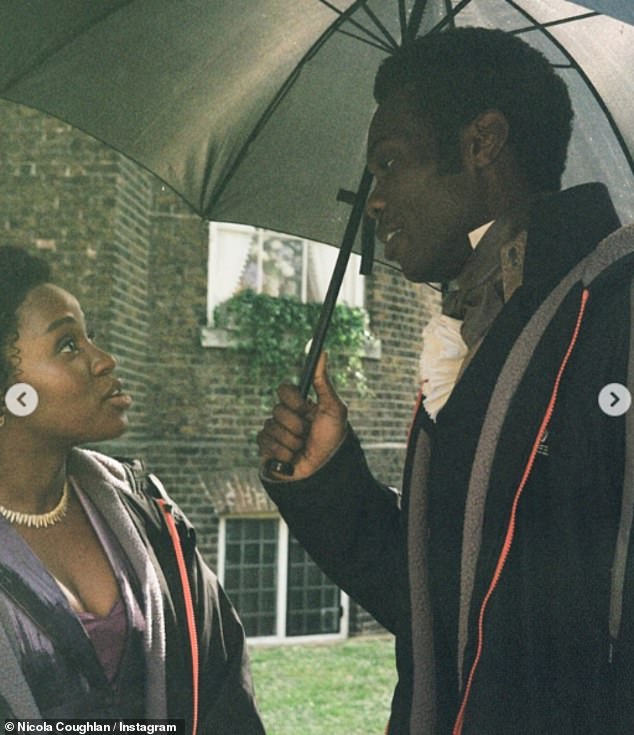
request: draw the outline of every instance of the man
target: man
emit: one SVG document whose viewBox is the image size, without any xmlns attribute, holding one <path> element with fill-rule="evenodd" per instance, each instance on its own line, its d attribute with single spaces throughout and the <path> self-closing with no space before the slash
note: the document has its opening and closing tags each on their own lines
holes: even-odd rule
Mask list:
<svg viewBox="0 0 634 735">
<path fill-rule="evenodd" d="M 423 349 L 424 395 L 411 429 L 401 499 L 372 476 L 321 359 L 315 377 L 316 403 L 302 400 L 295 387 L 280 386 L 280 403 L 258 437 L 267 487 L 293 532 L 326 573 L 396 635 L 398 679 L 389 727 L 389 735 L 569 735 L 634 732 L 634 601 L 628 531 L 634 493 L 634 451 L 628 418 L 603 414 L 596 398 L 606 384 L 631 382 L 631 286 L 634 269 L 634 228 L 621 228 L 604 186 L 594 183 L 559 192 L 572 118 L 567 90 L 543 57 L 514 36 L 472 27 L 421 38 L 383 63 L 374 85 L 378 107 L 368 134 L 368 164 L 377 182 L 367 204 L 389 257 L 397 260 L 408 280 L 444 283 L 442 313 L 429 328 Z M 451 390 L 439 390 L 438 368 L 446 344 L 459 345 Z M 293 478 L 274 472 L 271 461 L 293 463 Z"/>
</svg>

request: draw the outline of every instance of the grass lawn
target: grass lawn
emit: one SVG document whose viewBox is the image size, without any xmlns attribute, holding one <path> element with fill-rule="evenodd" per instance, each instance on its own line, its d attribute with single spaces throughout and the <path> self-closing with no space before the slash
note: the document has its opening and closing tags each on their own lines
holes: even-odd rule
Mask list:
<svg viewBox="0 0 634 735">
<path fill-rule="evenodd" d="M 396 681 L 392 638 L 387 637 L 359 637 L 336 643 L 269 647 L 252 647 L 250 652 L 257 699 L 268 735 L 383 735 L 388 718 L 392 691 Z"/>
</svg>

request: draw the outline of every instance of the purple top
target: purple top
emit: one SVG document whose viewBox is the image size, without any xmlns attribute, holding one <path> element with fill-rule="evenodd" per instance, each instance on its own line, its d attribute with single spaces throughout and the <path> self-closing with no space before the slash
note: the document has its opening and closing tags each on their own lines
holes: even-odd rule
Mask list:
<svg viewBox="0 0 634 735">
<path fill-rule="evenodd" d="M 116 677 L 125 646 L 127 630 L 127 623 L 125 605 L 120 597 L 106 617 L 100 617 L 90 612 L 78 612 L 77 614 L 91 640 L 109 682 L 112 683 Z"/>
<path fill-rule="evenodd" d="M 106 616 L 101 617 L 87 611 L 76 613 L 83 625 L 93 645 L 110 684 L 116 679 L 125 649 L 130 629 L 143 631 L 145 627 L 144 617 L 131 586 L 130 573 L 125 555 L 112 532 L 100 514 L 72 476 L 71 481 L 84 510 L 104 549 L 119 584 L 120 596 Z"/>
</svg>

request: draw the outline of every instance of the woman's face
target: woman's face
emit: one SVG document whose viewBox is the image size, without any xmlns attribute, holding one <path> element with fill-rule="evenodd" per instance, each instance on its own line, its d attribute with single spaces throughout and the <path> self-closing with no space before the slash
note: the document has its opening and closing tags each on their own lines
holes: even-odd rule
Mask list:
<svg viewBox="0 0 634 735">
<path fill-rule="evenodd" d="M 13 382 L 28 383 L 37 391 L 39 401 L 34 413 L 24 417 L 13 416 L 6 409 L 7 430 L 12 426 L 18 427 L 40 441 L 44 440 L 61 447 L 69 447 L 79 443 L 98 441 L 117 437 L 125 431 L 128 421 L 126 413 L 132 402 L 131 397 L 122 391 L 122 384 L 114 375 L 116 362 L 112 356 L 96 347 L 86 333 L 84 317 L 78 302 L 71 294 L 51 284 L 43 284 L 32 289 L 17 311 L 19 337 L 15 345 L 16 372 Z"/>
</svg>

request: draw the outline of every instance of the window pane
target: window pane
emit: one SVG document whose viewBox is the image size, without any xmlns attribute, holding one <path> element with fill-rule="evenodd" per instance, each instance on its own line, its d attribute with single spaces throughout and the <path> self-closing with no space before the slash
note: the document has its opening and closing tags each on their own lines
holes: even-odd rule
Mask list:
<svg viewBox="0 0 634 735">
<path fill-rule="evenodd" d="M 262 554 L 261 563 L 265 565 L 270 565 L 276 562 L 277 547 L 276 538 L 274 543 L 267 543 L 262 546 Z"/>
<path fill-rule="evenodd" d="M 274 567 L 272 568 L 267 566 L 262 568 L 261 573 L 262 583 L 265 588 L 275 588 L 275 575 L 276 571 Z"/>
<path fill-rule="evenodd" d="M 248 636 L 257 636 L 274 635 L 276 627 L 277 533 L 278 519 L 226 519 L 226 542 L 224 587 L 236 608 L 241 618 Z"/>
<path fill-rule="evenodd" d="M 340 591 L 318 568 L 294 538 L 290 538 L 289 542 L 288 565 L 287 614 L 287 636 L 333 633 L 340 632 Z"/>
<path fill-rule="evenodd" d="M 302 292 L 303 266 L 303 240 L 287 237 L 273 233 L 266 233 L 263 243 L 262 270 L 263 271 L 262 292 L 274 297 L 285 296 L 294 297 L 301 300 L 303 296 Z"/>
<path fill-rule="evenodd" d="M 244 563 L 249 564 L 256 564 L 259 562 L 261 553 L 262 550 L 258 541 L 254 542 L 248 542 L 244 544 Z"/>
<path fill-rule="evenodd" d="M 293 296 L 303 301 L 323 302 L 338 253 L 338 249 L 331 246 L 276 232 L 227 223 L 210 223 L 210 310 L 233 295 L 247 289 L 273 296 Z M 352 254 L 340 291 L 339 302 L 358 307 L 364 306 L 364 289 L 363 278 L 359 274 L 360 256 Z"/>
</svg>

